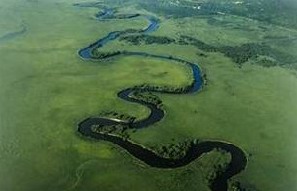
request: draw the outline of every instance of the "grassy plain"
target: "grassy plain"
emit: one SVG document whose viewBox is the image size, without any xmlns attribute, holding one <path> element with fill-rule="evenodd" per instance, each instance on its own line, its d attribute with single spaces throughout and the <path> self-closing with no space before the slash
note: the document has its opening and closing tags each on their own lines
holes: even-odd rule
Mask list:
<svg viewBox="0 0 297 191">
<path fill-rule="evenodd" d="M 19 30 L 22 22 L 28 27 L 26 33 L 0 43 L 0 190 L 10 191 L 43 190 L 53 191 L 60 190 L 136 190 L 156 191 L 161 190 L 208 190 L 204 179 L 211 171 L 213 165 L 223 161 L 222 156 L 216 152 L 211 153 L 183 168 L 171 170 L 163 170 L 150 168 L 133 158 L 121 149 L 107 143 L 87 140 L 76 133 L 77 123 L 86 117 L 93 116 L 105 110 L 115 110 L 119 112 L 128 113 L 139 118 L 144 117 L 148 114 L 147 109 L 139 105 L 127 103 L 117 99 L 116 94 L 121 89 L 135 85 L 146 83 L 165 85 L 179 85 L 187 83 L 190 77 L 188 69 L 179 64 L 153 59 L 144 59 L 140 57 L 122 57 L 106 62 L 89 62 L 81 60 L 77 55 L 77 50 L 112 31 L 133 28 L 137 29 L 146 27 L 147 22 L 142 19 L 97 22 L 92 17 L 98 9 L 73 7 L 71 1 L 1 1 L 1 14 L 18 13 L 11 17 L 0 17 L 0 35 Z M 150 147 L 181 142 L 187 139 L 222 140 L 234 143 L 244 149 L 249 155 L 249 162 L 246 170 L 234 178 L 252 190 L 285 190 L 292 191 L 296 190 L 297 167 L 294 163 L 297 159 L 296 140 L 297 86 L 296 69 L 277 67 L 267 68 L 246 62 L 241 68 L 221 53 L 206 53 L 192 46 L 171 45 L 149 45 L 133 46 L 116 41 L 107 45 L 103 50 L 135 50 L 158 54 L 173 55 L 197 63 L 207 73 L 208 85 L 198 94 L 175 96 L 160 94 L 166 110 L 166 116 L 163 121 L 147 129 L 131 134 L 133 140 Z M 295 30 L 262 23 L 254 20 L 247 21 L 242 17 L 216 16 L 217 18 L 231 23 L 227 25 L 209 24 L 206 18 L 161 18 L 161 27 L 154 35 L 178 38 L 180 34 L 186 34 L 213 45 L 240 45 L 245 43 L 263 41 L 264 36 L 282 36 L 297 38 Z M 270 40 L 269 44 L 278 50 L 296 56 L 296 40 L 288 44 L 277 40 Z M 234 25 L 242 27 L 234 30 Z M 129 6 L 126 11 L 135 9 Z M 206 57 L 199 55 L 205 53 Z"/>
</svg>

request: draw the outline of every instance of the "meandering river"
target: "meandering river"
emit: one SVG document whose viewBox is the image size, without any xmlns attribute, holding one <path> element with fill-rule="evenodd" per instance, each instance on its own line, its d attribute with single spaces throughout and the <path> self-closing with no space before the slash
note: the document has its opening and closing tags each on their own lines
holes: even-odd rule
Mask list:
<svg viewBox="0 0 297 191">
<path fill-rule="evenodd" d="M 116 55 L 111 55 L 111 57 L 119 56 L 132 56 L 149 57 L 168 60 L 174 63 L 177 62 L 184 64 L 192 70 L 193 80 L 190 86 L 184 87 L 183 91 L 177 91 L 166 89 L 150 87 L 131 87 L 118 92 L 118 97 L 126 101 L 140 104 L 150 109 L 150 115 L 146 118 L 141 120 L 130 122 L 104 117 L 91 117 L 84 120 L 78 125 L 78 131 L 83 135 L 94 139 L 107 141 L 117 145 L 124 149 L 133 156 L 152 167 L 165 169 L 182 167 L 194 161 L 204 154 L 212 151 L 215 149 L 221 149 L 231 154 L 231 161 L 223 172 L 218 173 L 214 180 L 210 181 L 210 189 L 214 191 L 227 191 L 228 185 L 228 180 L 239 173 L 244 170 L 247 164 L 247 157 L 242 149 L 233 144 L 215 140 L 209 140 L 197 143 L 191 143 L 191 144 L 183 157 L 176 159 L 162 157 L 152 150 L 132 141 L 113 134 L 105 133 L 100 133 L 100 131 L 94 131 L 92 127 L 96 126 L 100 128 L 101 127 L 116 125 L 124 125 L 129 126 L 130 129 L 142 129 L 147 128 L 164 118 L 165 112 L 162 108 L 152 103 L 141 100 L 132 95 L 137 91 L 146 92 L 156 92 L 161 93 L 182 95 L 183 94 L 189 94 L 197 92 L 203 87 L 203 81 L 200 69 L 197 64 L 176 57 L 150 54 L 145 52 L 133 52 L 123 51 Z M 94 60 L 101 60 L 92 56 L 92 50 L 99 49 L 108 43 L 118 38 L 124 34 L 126 35 L 130 32 L 118 31 L 113 31 L 85 48 L 80 49 L 78 53 L 81 58 L 87 61 L 91 59 Z M 137 31 L 133 30 L 132 34 L 148 34 L 158 30 L 160 23 L 159 19 L 152 16 L 138 14 L 137 17 L 143 17 L 149 21 L 149 25 L 145 28 Z M 99 20 L 111 19 L 115 18 L 113 9 L 107 8 L 95 16 Z M 84 5 L 76 4 L 76 6 L 82 6 Z"/>
</svg>

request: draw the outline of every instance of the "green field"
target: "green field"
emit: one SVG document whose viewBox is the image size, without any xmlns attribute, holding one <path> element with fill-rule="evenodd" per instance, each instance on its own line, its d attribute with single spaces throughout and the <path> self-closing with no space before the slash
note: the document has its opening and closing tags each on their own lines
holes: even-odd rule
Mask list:
<svg viewBox="0 0 297 191">
<path fill-rule="evenodd" d="M 186 191 L 190 190 L 209 191 L 207 179 L 214 171 L 214 166 L 229 161 L 229 155 L 214 150 L 186 166 L 176 169 L 164 170 L 150 167 L 130 155 L 119 147 L 107 142 L 87 139 L 77 132 L 77 124 L 89 116 L 96 116 L 105 111 L 116 111 L 134 116 L 138 119 L 146 118 L 150 111 L 145 107 L 118 99 L 116 93 L 125 88 L 146 83 L 163 86 L 183 86 L 188 84 L 192 77 L 190 69 L 176 62 L 133 56 L 119 57 L 101 62 L 81 60 L 77 51 L 112 31 L 131 29 L 144 29 L 148 23 L 144 18 L 122 19 L 106 21 L 99 21 L 93 18 L 99 10 L 95 8 L 83 8 L 72 6 L 78 1 L 54 0 L 1 0 L 0 5 L 0 191 L 58 191 L 62 190 L 85 191 L 119 191 L 123 190 L 140 191 Z M 158 5 L 145 1 L 106 1 L 101 4 L 116 8 L 119 13 L 137 13 L 153 15 L 160 19 L 160 29 L 149 35 L 172 38 L 174 42 L 167 44 L 150 44 L 142 43 L 137 45 L 121 40 L 113 41 L 100 50 L 108 52 L 120 50 L 139 51 L 153 54 L 173 56 L 198 64 L 207 77 L 207 84 L 199 93 L 184 95 L 157 94 L 162 100 L 166 115 L 162 121 L 148 128 L 134 132 L 129 132 L 132 140 L 152 149 L 195 139 L 204 140 L 219 140 L 233 143 L 244 150 L 248 157 L 248 165 L 243 172 L 232 178 L 229 191 L 235 191 L 231 185 L 238 181 L 247 191 L 297 191 L 297 168 L 295 164 L 297 160 L 296 138 L 297 134 L 297 27 L 296 14 L 293 10 L 297 5 L 293 0 L 286 0 L 281 10 L 276 11 L 267 5 L 268 0 L 260 1 L 265 8 L 262 15 L 243 13 L 240 8 L 233 7 L 225 14 L 215 14 L 205 11 L 200 14 L 193 12 L 192 7 L 204 2 L 221 5 L 214 9 L 218 12 L 226 11 L 224 1 L 180 1 L 180 5 L 176 6 L 174 1 L 153 0 Z M 183 35 L 194 39 L 182 45 L 179 41 Z M 243 62 L 235 60 L 244 57 L 248 58 Z M 252 5 L 247 11 L 254 11 Z M 261 19 L 265 13 L 267 18 Z M 180 15 L 186 12 L 190 15 Z M 210 52 L 209 47 L 215 50 Z"/>
</svg>

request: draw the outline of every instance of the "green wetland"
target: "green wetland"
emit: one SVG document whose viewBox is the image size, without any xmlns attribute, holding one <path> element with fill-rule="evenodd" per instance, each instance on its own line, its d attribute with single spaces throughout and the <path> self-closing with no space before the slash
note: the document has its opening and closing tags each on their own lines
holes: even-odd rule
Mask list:
<svg viewBox="0 0 297 191">
<path fill-rule="evenodd" d="M 47 190 L 52 191 L 68 190 L 79 191 L 118 191 L 122 190 L 173 191 L 195 190 L 204 191 L 277 191 L 282 190 L 293 191 L 297 189 L 296 145 L 297 105 L 297 4 L 294 0 L 228 1 L 208 0 L 204 1 L 184 0 L 127 0 L 92 1 L 2 0 L 0 7 L 0 190 L 7 191 Z"/>
</svg>

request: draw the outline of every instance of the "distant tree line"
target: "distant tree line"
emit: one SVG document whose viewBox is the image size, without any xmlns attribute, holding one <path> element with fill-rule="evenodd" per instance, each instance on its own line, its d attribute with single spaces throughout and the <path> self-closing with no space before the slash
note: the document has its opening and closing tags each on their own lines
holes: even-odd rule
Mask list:
<svg viewBox="0 0 297 191">
<path fill-rule="evenodd" d="M 140 14 L 138 13 L 134 14 L 122 14 L 114 15 L 113 18 L 116 19 L 127 19 L 134 18 L 140 16 Z"/>
<path fill-rule="evenodd" d="M 193 84 L 193 82 L 191 85 L 180 87 L 168 86 L 164 85 L 162 86 L 154 85 L 144 84 L 132 87 L 134 88 L 132 89 L 138 90 L 153 91 L 157 92 L 170 93 L 174 93 L 178 94 L 179 93 L 183 93 L 187 92 L 192 88 Z"/>
<path fill-rule="evenodd" d="M 248 43 L 237 46 L 223 46 L 217 47 L 206 43 L 190 36 L 182 35 L 176 41 L 175 39 L 163 36 L 152 36 L 143 34 L 139 35 L 130 35 L 124 36 L 125 33 L 130 33 L 139 32 L 138 30 L 132 29 L 128 29 L 128 30 L 121 32 L 119 40 L 128 42 L 134 45 L 147 44 L 166 44 L 175 43 L 181 45 L 190 45 L 195 47 L 206 52 L 220 52 L 231 59 L 240 66 L 251 59 L 256 59 L 260 56 L 266 56 L 266 59 L 258 60 L 257 64 L 261 65 L 264 67 L 270 67 L 279 65 L 282 66 L 290 66 L 297 61 L 297 58 L 282 52 L 280 52 L 263 43 Z M 91 53 L 93 58 L 100 59 L 105 59 L 122 54 L 127 54 L 127 51 L 120 51 L 102 52 L 97 49 L 93 49 Z M 206 56 L 205 53 L 201 55 Z M 170 55 L 168 58 L 172 58 Z"/>
<path fill-rule="evenodd" d="M 99 49 L 93 49 L 91 53 L 92 57 L 92 58 L 99 59 L 107 59 L 114 56 L 117 56 L 123 53 L 120 51 L 104 52 L 99 51 Z"/>
<path fill-rule="evenodd" d="M 236 63 L 240 65 L 252 59 L 256 59 L 260 56 L 264 56 L 260 62 L 256 63 L 265 67 L 270 67 L 279 65 L 282 66 L 290 66 L 297 61 L 297 58 L 285 53 L 276 50 L 264 43 L 248 43 L 237 46 L 222 46 L 218 47 L 211 45 L 207 44 L 204 42 L 189 36 L 181 35 L 177 43 L 181 45 L 191 45 L 197 48 L 206 52 L 221 52 L 226 56 L 230 58 Z"/>
<path fill-rule="evenodd" d="M 178 41 L 178 44 L 183 45 L 190 45 L 194 46 L 199 49 L 207 52 L 214 52 L 219 50 L 215 47 L 211 45 L 209 45 L 199 40 L 189 36 L 183 35 L 181 35 Z"/>
<path fill-rule="evenodd" d="M 131 35 L 123 36 L 118 39 L 121 41 L 125 41 L 130 43 L 134 45 L 147 44 L 145 45 L 154 44 L 167 44 L 174 43 L 175 41 L 175 39 L 163 36 L 154 36 L 143 34 L 139 34 L 141 35 Z"/>
<path fill-rule="evenodd" d="M 270 53 L 270 48 L 267 46 L 263 44 L 251 43 L 247 43 L 249 44 L 244 44 L 240 46 L 224 46 L 220 48 L 219 47 L 219 51 L 225 54 L 226 56 L 231 58 L 235 63 L 242 64 L 252 58 L 256 58 L 259 55 L 269 55 Z"/>
</svg>

